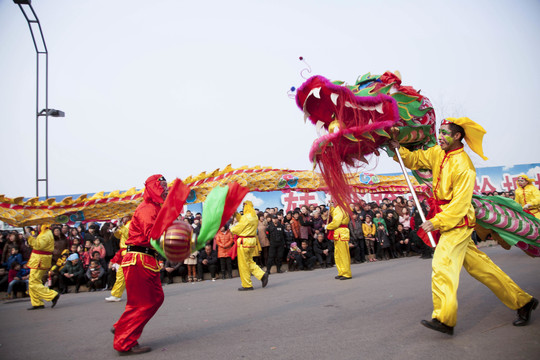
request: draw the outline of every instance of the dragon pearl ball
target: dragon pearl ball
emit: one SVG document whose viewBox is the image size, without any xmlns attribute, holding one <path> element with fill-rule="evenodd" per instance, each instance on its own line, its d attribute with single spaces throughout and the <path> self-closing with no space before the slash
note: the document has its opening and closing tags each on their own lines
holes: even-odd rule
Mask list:
<svg viewBox="0 0 540 360">
<path fill-rule="evenodd" d="M 187 258 L 192 253 L 191 242 L 193 229 L 191 225 L 183 221 L 175 221 L 167 230 L 165 233 L 163 243 L 163 249 L 168 260 L 175 262 L 180 262 Z"/>
</svg>

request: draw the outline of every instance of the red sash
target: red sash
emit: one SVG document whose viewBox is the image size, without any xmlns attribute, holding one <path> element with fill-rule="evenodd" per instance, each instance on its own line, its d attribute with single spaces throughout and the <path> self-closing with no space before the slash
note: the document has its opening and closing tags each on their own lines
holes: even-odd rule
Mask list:
<svg viewBox="0 0 540 360">
<path fill-rule="evenodd" d="M 329 230 L 327 236 L 329 240 L 335 240 L 334 237 L 334 231 L 336 230 Z M 348 228 L 348 225 L 340 225 L 339 228 Z"/>
<path fill-rule="evenodd" d="M 233 244 L 229 251 L 229 256 L 234 260 L 237 256 L 237 248 L 239 239 L 242 239 L 236 235 L 234 235 L 233 238 Z M 242 238 L 243 240 L 243 237 Z"/>
<path fill-rule="evenodd" d="M 51 255 L 54 253 L 45 251 L 37 250 L 32 250 L 32 254 L 33 253 L 40 255 Z"/>
<path fill-rule="evenodd" d="M 429 212 L 426 216 L 426 220 L 430 220 L 438 213 L 442 212 L 441 205 L 445 205 L 451 202 L 448 200 L 438 200 L 434 197 L 428 198 L 428 204 L 430 208 Z M 431 243 L 427 234 L 421 227 L 417 230 L 417 234 L 428 246 L 432 247 Z M 431 232 L 434 238 L 435 244 L 439 244 L 438 243 L 440 236 L 440 230 L 435 230 Z"/>
</svg>

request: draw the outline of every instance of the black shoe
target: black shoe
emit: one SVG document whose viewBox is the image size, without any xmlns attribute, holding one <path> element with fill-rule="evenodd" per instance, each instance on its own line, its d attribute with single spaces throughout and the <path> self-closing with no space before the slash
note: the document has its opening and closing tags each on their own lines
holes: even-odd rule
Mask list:
<svg viewBox="0 0 540 360">
<path fill-rule="evenodd" d="M 171 280 L 170 279 L 167 283 L 167 285 L 173 284 L 173 281 Z"/>
<path fill-rule="evenodd" d="M 150 350 L 152 349 L 148 346 L 142 346 L 142 347 L 137 344 L 129 350 L 124 352 L 119 352 L 119 355 L 122 356 L 135 355 L 144 353 L 152 351 Z"/>
<path fill-rule="evenodd" d="M 262 282 L 262 287 L 265 288 L 267 286 L 269 277 L 268 273 L 265 273 L 262 278 L 261 280 Z"/>
<path fill-rule="evenodd" d="M 334 279 L 341 280 L 341 277 L 343 276 L 338 276 L 340 275 L 334 277 L 336 278 Z"/>
<path fill-rule="evenodd" d="M 281 269 L 279 268 L 277 268 L 276 272 L 278 273 L 282 273 Z"/>
<path fill-rule="evenodd" d="M 43 305 L 39 305 L 41 306 L 31 306 L 33 307 L 26 309 L 29 310 L 36 310 L 43 309 L 46 307 Z"/>
<path fill-rule="evenodd" d="M 426 320 L 421 320 L 421 324 L 430 329 L 434 330 L 451 335 L 453 335 L 453 327 L 448 326 L 442 323 L 437 319 L 436 320 L 435 318 L 430 321 Z"/>
<path fill-rule="evenodd" d="M 518 316 L 515 321 L 514 319 L 513 325 L 516 326 L 524 326 L 528 324 L 530 320 L 530 318 L 532 311 L 533 310 L 537 308 L 539 302 L 536 298 L 532 298 L 528 303 L 519 309 L 517 311 Z"/>
<path fill-rule="evenodd" d="M 114 336 L 115 332 L 115 327 L 111 327 L 110 331 Z"/>
<path fill-rule="evenodd" d="M 63 289 L 59 292 L 62 294 L 67 294 L 68 293 L 67 289 Z"/>
<path fill-rule="evenodd" d="M 237 289 L 239 290 L 237 291 L 245 291 L 254 290 L 254 288 L 252 287 L 241 287 Z"/>
<path fill-rule="evenodd" d="M 339 280 L 348 280 L 352 278 L 353 277 L 349 277 L 341 276 Z"/>
<path fill-rule="evenodd" d="M 52 304 L 51 308 L 54 308 L 60 297 L 60 294 L 57 294 L 55 297 L 54 299 L 53 297 Z"/>
</svg>

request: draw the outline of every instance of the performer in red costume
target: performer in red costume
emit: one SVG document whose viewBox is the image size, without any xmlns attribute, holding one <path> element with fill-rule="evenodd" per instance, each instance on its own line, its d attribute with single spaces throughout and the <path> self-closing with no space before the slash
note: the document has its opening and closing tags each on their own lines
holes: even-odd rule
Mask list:
<svg viewBox="0 0 540 360">
<path fill-rule="evenodd" d="M 137 340 L 142 333 L 144 327 L 157 311 L 165 299 L 160 280 L 160 269 L 156 259 L 156 253 L 150 243 L 150 235 L 160 208 L 168 194 L 167 183 L 163 175 L 152 175 L 146 180 L 143 201 L 137 208 L 133 216 L 129 231 L 129 236 L 126 242 L 127 250 L 121 265 L 125 277 L 127 296 L 127 303 L 123 314 L 111 330 L 114 334 L 114 348 L 122 355 L 129 355 L 150 352 L 151 348 L 147 346 L 140 347 Z"/>
</svg>

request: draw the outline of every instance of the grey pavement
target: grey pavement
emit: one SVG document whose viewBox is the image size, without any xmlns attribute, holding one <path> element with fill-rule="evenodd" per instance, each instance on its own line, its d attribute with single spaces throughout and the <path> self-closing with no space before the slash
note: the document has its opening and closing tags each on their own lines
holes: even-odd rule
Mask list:
<svg viewBox="0 0 540 360">
<path fill-rule="evenodd" d="M 346 281 L 335 280 L 336 268 L 272 274 L 267 288 L 262 289 L 260 282 L 254 278 L 255 291 L 238 293 L 239 279 L 168 285 L 164 287 L 166 301 L 142 333 L 140 344 L 152 346 L 153 352 L 136 356 L 137 359 L 445 359 L 540 359 L 540 308 L 533 312 L 532 323 L 525 327 L 513 327 L 515 311 L 508 309 L 484 286 L 462 271 L 458 296 L 459 303 L 458 322 L 453 337 L 432 331 L 420 325 L 420 320 L 430 318 L 432 308 L 430 285 L 431 261 L 411 257 L 387 261 L 352 265 L 353 279 Z M 17 301 L 0 304 L 0 359 L 93 359 L 114 359 L 119 357 L 112 347 L 113 335 L 108 331 L 122 312 L 126 302 L 106 303 L 107 291 L 63 295 L 53 310 L 48 302 L 45 310 L 27 311 L 29 301 Z M 540 259 L 530 258 L 517 248 L 507 251 L 498 246 L 482 249 L 526 291 L 540 299 Z"/>
</svg>

